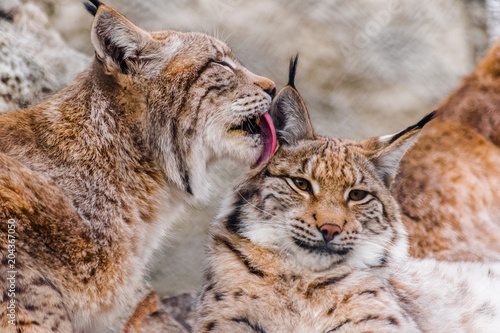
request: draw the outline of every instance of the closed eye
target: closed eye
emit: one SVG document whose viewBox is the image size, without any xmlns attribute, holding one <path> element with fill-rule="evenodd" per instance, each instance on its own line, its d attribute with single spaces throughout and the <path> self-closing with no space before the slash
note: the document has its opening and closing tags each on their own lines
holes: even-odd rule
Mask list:
<svg viewBox="0 0 500 333">
<path fill-rule="evenodd" d="M 217 65 L 221 66 L 226 69 L 230 71 L 232 73 L 234 73 L 233 68 L 228 62 L 224 61 L 218 61 L 212 60 L 212 64 L 213 63 Z"/>
</svg>

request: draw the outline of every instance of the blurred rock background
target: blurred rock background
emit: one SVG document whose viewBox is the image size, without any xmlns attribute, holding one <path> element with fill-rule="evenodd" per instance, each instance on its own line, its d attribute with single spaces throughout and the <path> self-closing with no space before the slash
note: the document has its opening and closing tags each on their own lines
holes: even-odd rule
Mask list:
<svg viewBox="0 0 500 333">
<path fill-rule="evenodd" d="M 254 72 L 272 78 L 280 88 L 286 83 L 289 57 L 297 53 L 301 54 L 296 84 L 305 99 L 318 134 L 351 138 L 362 138 L 394 132 L 411 124 L 428 112 L 456 86 L 462 77 L 470 72 L 486 51 L 489 38 L 485 0 L 332 0 L 326 1 L 298 0 L 141 0 L 109 0 L 104 2 L 112 6 L 138 25 L 148 30 L 174 29 L 184 31 L 201 31 L 223 39 L 231 46 L 244 65 Z M 89 36 L 92 19 L 79 0 L 0 0 L 0 113 L 35 103 L 59 90 L 90 61 L 93 51 Z M 151 267 L 150 281 L 161 295 L 171 295 L 198 289 L 202 281 L 203 243 L 208 224 L 216 211 L 221 191 L 239 171 L 232 166 L 220 170 L 221 176 L 214 199 L 210 204 L 193 208 L 180 222 Z"/>
</svg>

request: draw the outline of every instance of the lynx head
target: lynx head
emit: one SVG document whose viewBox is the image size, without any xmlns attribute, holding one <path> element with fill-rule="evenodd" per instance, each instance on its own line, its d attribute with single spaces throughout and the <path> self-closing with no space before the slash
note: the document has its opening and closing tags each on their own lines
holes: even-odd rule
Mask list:
<svg viewBox="0 0 500 333">
<path fill-rule="evenodd" d="M 406 256 L 406 235 L 399 216 L 398 207 L 389 190 L 401 158 L 415 140 L 422 126 L 433 118 L 432 113 L 417 124 L 393 135 L 382 136 L 359 142 L 315 136 L 304 102 L 293 85 L 296 61 L 291 64 L 290 83 L 278 95 L 272 105 L 271 112 L 277 131 L 279 147 L 275 155 L 263 166 L 250 172 L 245 180 L 237 186 L 231 200 L 230 211 L 223 220 L 230 232 L 238 234 L 261 246 L 276 249 L 306 269 L 317 271 L 325 270 L 341 263 L 355 267 L 370 267 L 384 264 L 388 259 L 395 259 L 399 256 Z"/>
<path fill-rule="evenodd" d="M 269 79 L 255 75 L 242 66 L 230 49 L 225 43 L 202 33 L 186 33 L 171 31 L 147 32 L 136 26 L 116 11 L 96 0 L 84 5 L 95 16 L 90 37 L 96 53 L 95 67 L 105 73 L 108 83 L 101 86 L 118 86 L 124 98 L 119 102 L 133 106 L 143 139 L 170 179 L 190 193 L 204 186 L 204 169 L 213 159 L 228 158 L 239 161 L 247 165 L 256 165 L 268 159 L 274 151 L 276 144 L 273 125 L 268 111 L 276 90 L 274 83 Z"/>
</svg>

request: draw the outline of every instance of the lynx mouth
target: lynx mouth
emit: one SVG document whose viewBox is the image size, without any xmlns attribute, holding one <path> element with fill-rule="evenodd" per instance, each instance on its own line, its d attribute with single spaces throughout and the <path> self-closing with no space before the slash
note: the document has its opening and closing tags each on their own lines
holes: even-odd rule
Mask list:
<svg viewBox="0 0 500 333">
<path fill-rule="evenodd" d="M 295 244 L 302 249 L 312 253 L 320 253 L 330 255 L 341 255 L 341 256 L 345 255 L 349 253 L 350 249 L 345 247 L 337 249 L 333 249 L 325 245 L 312 245 L 308 244 L 302 240 L 295 238 L 293 238 Z"/>
<path fill-rule="evenodd" d="M 268 112 L 267 112 L 259 116 L 253 116 L 248 118 L 240 124 L 232 127 L 229 131 L 240 131 L 249 136 L 256 135 L 260 135 L 262 144 L 262 150 L 260 155 L 254 167 L 259 165 L 268 161 L 270 157 L 274 154 L 277 145 L 276 132 L 271 118 Z"/>
<path fill-rule="evenodd" d="M 252 116 L 244 121 L 240 124 L 232 127 L 229 131 L 241 131 L 249 135 L 258 134 L 262 133 L 261 132 L 261 128 L 259 127 L 260 121 L 260 116 Z"/>
</svg>

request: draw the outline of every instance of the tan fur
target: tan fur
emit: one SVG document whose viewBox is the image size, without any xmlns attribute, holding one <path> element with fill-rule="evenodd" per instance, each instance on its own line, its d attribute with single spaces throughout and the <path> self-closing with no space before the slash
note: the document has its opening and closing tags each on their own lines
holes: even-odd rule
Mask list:
<svg viewBox="0 0 500 333">
<path fill-rule="evenodd" d="M 119 331 L 118 317 L 126 318 L 147 291 L 143 279 L 147 262 L 183 206 L 206 197 L 210 187 L 209 168 L 215 159 L 230 158 L 249 165 L 256 163 L 262 149 L 261 137 L 230 129 L 250 117 L 257 117 L 268 110 L 275 87 L 272 81 L 252 74 L 240 64 L 225 44 L 204 34 L 167 31 L 149 33 L 135 26 L 111 8 L 100 5 L 92 29 L 92 40 L 96 49 L 96 59 L 71 85 L 41 104 L 0 116 L 0 276 L 5 277 L 10 269 L 8 261 L 7 220 L 15 219 L 16 284 L 14 297 L 6 297 L 8 285 L 5 280 L 0 283 L 0 332 L 103 332 L 108 328 Z M 16 303 L 15 325 L 8 324 L 7 305 L 13 298 Z"/>
<path fill-rule="evenodd" d="M 353 271 L 352 267 L 382 266 L 389 260 L 382 244 L 405 249 L 404 231 L 396 224 L 370 225 L 370 230 L 378 235 L 385 229 L 390 229 L 390 236 L 376 241 L 380 245 L 357 252 L 355 240 L 362 234 L 363 222 L 368 216 L 346 201 L 338 188 L 348 188 L 359 182 L 359 174 L 350 169 L 352 163 L 357 165 L 356 160 L 371 152 L 372 140 L 363 146 L 353 142 L 322 138 L 299 143 L 293 147 L 281 147 L 266 168 L 252 173 L 236 189 L 230 200 L 231 204 L 224 212 L 211 231 L 205 284 L 200 299 L 199 318 L 195 332 L 356 332 L 367 330 L 380 332 L 417 332 L 416 325 L 395 295 L 392 286 L 384 276 L 376 277 L 368 270 Z M 340 254 L 345 247 L 337 248 L 339 254 L 294 251 L 290 238 L 304 239 L 308 234 L 313 240 L 303 242 L 312 247 L 321 247 L 323 242 L 317 228 L 326 223 L 341 224 L 343 237 L 350 252 L 346 255 Z M 377 186 L 381 189 L 373 192 L 384 204 L 389 219 L 398 219 L 397 207 L 365 159 L 361 161 L 361 173 L 366 173 L 363 186 Z M 318 182 L 320 191 L 311 198 L 289 189 L 284 179 L 292 176 L 305 178 Z M 381 214 L 379 202 L 372 202 L 370 208 Z"/>
<path fill-rule="evenodd" d="M 130 333 L 133 328 L 136 332 L 140 332 L 141 324 L 145 318 L 157 310 L 159 299 L 155 292 L 150 292 L 137 306 L 133 314 L 129 317 L 128 321 L 124 325 L 123 333 Z"/>
<path fill-rule="evenodd" d="M 274 157 L 264 167 L 252 171 L 235 188 L 235 192 L 228 197 L 221 215 L 212 227 L 209 245 L 206 279 L 201 295 L 195 332 L 290 333 L 415 332 L 440 333 L 475 332 L 496 332 L 500 324 L 500 264 L 452 263 L 413 259 L 408 256 L 407 239 L 397 204 L 389 190 L 400 160 L 423 126 L 432 119 L 433 113 L 414 126 L 393 135 L 357 142 L 315 136 L 305 119 L 308 113 L 299 103 L 288 100 L 301 98 L 293 88 L 287 86 L 277 97 L 272 109 L 282 144 Z M 338 234 L 333 236 L 323 231 L 326 224 L 336 225 Z M 300 131 L 282 133 L 283 128 L 304 128 Z M 302 186 L 303 181 L 294 181 L 298 177 L 309 182 L 310 187 Z M 296 122 L 294 126 L 286 126 L 287 121 Z M 303 117 L 293 116 L 296 112 Z"/>
<path fill-rule="evenodd" d="M 418 143 L 413 147 L 403 159 L 392 192 L 401 205 L 404 223 L 409 233 L 410 255 L 421 258 L 430 257 L 442 260 L 463 261 L 477 261 L 500 260 L 500 168 L 500 41 L 497 42 L 472 74 L 463 80 L 461 84 L 438 108 L 439 118 L 424 129 Z"/>
</svg>

